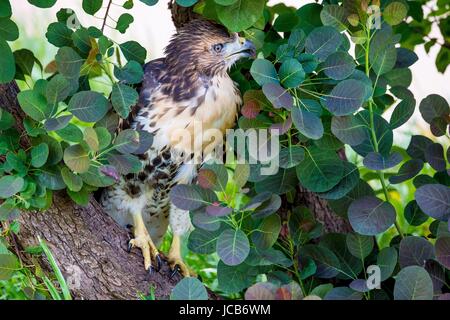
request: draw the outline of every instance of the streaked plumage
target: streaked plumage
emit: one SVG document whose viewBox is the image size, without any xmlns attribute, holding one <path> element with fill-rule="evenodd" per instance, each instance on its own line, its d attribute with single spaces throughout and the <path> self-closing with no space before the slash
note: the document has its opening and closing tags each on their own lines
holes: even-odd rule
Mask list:
<svg viewBox="0 0 450 320">
<path fill-rule="evenodd" d="M 132 243 L 144 251 L 145 266 L 148 270 L 150 266 L 146 252 L 150 249 L 150 254 L 154 259 L 157 252 L 153 245 L 158 245 L 165 233 L 169 224 L 175 236 L 173 245 L 168 257 L 173 267 L 177 263 L 185 275 L 189 274 L 179 255 L 179 237 L 191 228 L 189 213 L 170 205 L 169 196 L 170 188 L 179 183 L 191 183 L 196 176 L 198 165 L 186 163 L 186 157 L 194 153 L 194 138 L 202 150 L 210 142 L 207 136 L 204 142 L 201 135 L 194 136 L 194 122 L 201 122 L 203 130 L 217 129 L 224 133 L 226 129 L 233 127 L 241 101 L 240 93 L 227 73 L 228 69 L 240 58 L 254 55 L 254 47 L 250 42 L 244 41 L 236 34 L 229 34 L 225 28 L 212 22 L 203 20 L 194 20 L 176 34 L 166 49 L 166 57 L 149 62 L 144 67 L 144 77 L 140 91 L 139 103 L 133 110 L 130 122 L 132 128 L 153 133 L 154 141 L 150 150 L 141 157 L 143 170 L 137 174 L 127 175 L 116 185 L 105 190 L 101 197 L 101 203 L 106 211 L 121 225 L 134 225 L 135 239 L 140 238 L 142 243 L 136 240 Z M 193 139 L 181 142 L 174 135 L 178 129 L 184 129 L 192 134 Z M 140 215 L 151 239 L 147 242 L 144 228 L 135 226 L 141 224 Z"/>
</svg>

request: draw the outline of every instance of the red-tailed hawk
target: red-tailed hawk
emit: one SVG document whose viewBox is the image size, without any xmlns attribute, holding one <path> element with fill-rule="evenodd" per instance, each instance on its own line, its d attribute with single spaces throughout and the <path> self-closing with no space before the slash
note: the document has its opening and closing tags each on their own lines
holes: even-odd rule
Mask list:
<svg viewBox="0 0 450 320">
<path fill-rule="evenodd" d="M 191 227 L 189 212 L 181 210 L 170 204 L 169 193 L 174 184 L 190 184 L 197 174 L 198 164 L 188 163 L 184 159 L 194 151 L 192 146 L 196 143 L 204 149 L 205 144 L 210 143 L 210 137 L 194 134 L 194 123 L 201 123 L 203 130 L 219 130 L 223 133 L 234 126 L 241 100 L 240 92 L 227 73 L 230 67 L 241 58 L 255 56 L 255 47 L 251 42 L 239 37 L 237 33 L 230 34 L 224 27 L 210 21 L 202 20 L 194 20 L 182 28 L 171 40 L 165 51 L 167 57 L 148 62 L 144 68 L 144 76 L 138 105 L 131 120 L 131 127 L 138 130 L 144 130 L 154 134 L 153 146 L 142 156 L 142 171 L 137 174 L 133 174 L 122 177 L 120 183 L 104 190 L 101 197 L 101 203 L 107 213 L 123 226 L 133 225 L 134 238 L 130 242 L 130 246 L 141 248 L 144 258 L 144 265 L 147 270 L 160 269 L 160 260 L 157 247 L 165 234 L 169 223 L 173 233 L 172 245 L 167 257 L 171 267 L 175 272 L 179 269 L 184 276 L 192 274 L 183 262 L 180 253 L 180 236 L 186 233 Z M 180 128 L 182 135 L 193 137 L 180 142 Z"/>
</svg>

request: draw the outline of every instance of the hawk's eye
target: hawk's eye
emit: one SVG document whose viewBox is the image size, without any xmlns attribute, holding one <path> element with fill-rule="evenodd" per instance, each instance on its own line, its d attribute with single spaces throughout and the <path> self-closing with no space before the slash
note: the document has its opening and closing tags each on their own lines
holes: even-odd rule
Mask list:
<svg viewBox="0 0 450 320">
<path fill-rule="evenodd" d="M 213 50 L 217 53 L 221 53 L 224 47 L 223 44 L 216 44 L 213 46 Z"/>
</svg>

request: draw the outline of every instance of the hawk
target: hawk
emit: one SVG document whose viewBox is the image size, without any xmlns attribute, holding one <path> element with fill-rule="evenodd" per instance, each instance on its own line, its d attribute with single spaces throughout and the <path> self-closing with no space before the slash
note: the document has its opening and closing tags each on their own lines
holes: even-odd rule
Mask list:
<svg viewBox="0 0 450 320">
<path fill-rule="evenodd" d="M 173 36 L 165 50 L 166 57 L 148 62 L 144 67 L 144 75 L 139 94 L 139 100 L 129 119 L 132 129 L 144 130 L 154 134 L 153 146 L 141 157 L 142 169 L 139 173 L 123 176 L 118 184 L 104 190 L 99 201 L 107 213 L 123 226 L 132 226 L 134 238 L 130 242 L 128 246 L 140 248 L 143 254 L 145 270 L 159 270 L 161 261 L 157 247 L 164 236 L 169 225 L 173 233 L 173 239 L 167 259 L 171 268 L 174 272 L 180 271 L 183 276 L 189 276 L 193 274 L 182 260 L 180 250 L 182 235 L 189 231 L 191 227 L 189 212 L 178 209 L 170 203 L 169 194 L 171 188 L 177 184 L 190 184 L 195 178 L 200 165 L 185 160 L 193 154 L 193 145 L 200 145 L 201 151 L 207 153 L 204 146 L 210 144 L 210 137 L 194 134 L 196 122 L 201 124 L 203 130 L 219 130 L 222 136 L 228 128 L 233 128 L 242 101 L 239 90 L 226 71 L 241 58 L 255 56 L 256 51 L 252 42 L 240 37 L 237 33 L 229 33 L 226 28 L 212 21 L 197 19 L 188 23 Z"/>
</svg>

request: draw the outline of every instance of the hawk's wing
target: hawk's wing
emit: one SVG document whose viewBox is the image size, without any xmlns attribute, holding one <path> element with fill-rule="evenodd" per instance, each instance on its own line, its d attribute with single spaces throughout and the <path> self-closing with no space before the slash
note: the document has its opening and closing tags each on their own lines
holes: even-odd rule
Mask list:
<svg viewBox="0 0 450 320">
<path fill-rule="evenodd" d="M 137 90 L 139 94 L 139 99 L 137 104 L 133 106 L 129 115 L 127 119 L 122 119 L 119 123 L 118 131 L 120 131 L 131 128 L 131 124 L 134 122 L 137 115 L 140 109 L 147 105 L 150 101 L 155 90 L 161 85 L 159 80 L 165 68 L 165 58 L 160 58 L 151 61 L 145 64 L 143 68 L 144 72 L 143 81 L 138 85 Z"/>
</svg>

